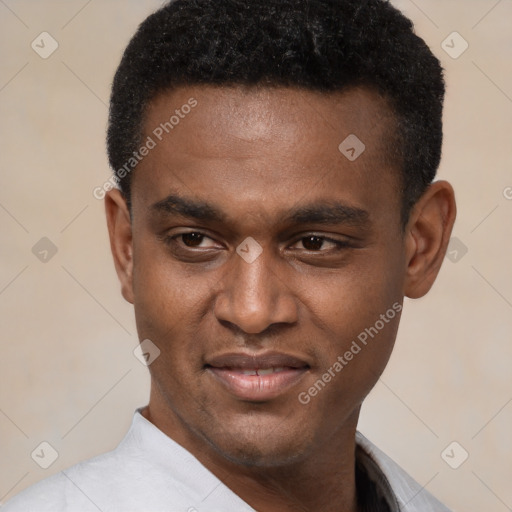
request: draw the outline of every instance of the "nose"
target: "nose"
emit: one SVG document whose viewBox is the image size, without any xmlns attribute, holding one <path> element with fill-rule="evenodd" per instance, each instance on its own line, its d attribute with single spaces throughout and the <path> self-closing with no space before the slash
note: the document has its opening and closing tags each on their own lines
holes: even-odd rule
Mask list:
<svg viewBox="0 0 512 512">
<path fill-rule="evenodd" d="M 256 260 L 249 263 L 237 254 L 233 255 L 232 259 L 228 264 L 230 266 L 226 273 L 221 290 L 218 294 L 215 302 L 214 311 L 217 320 L 231 323 L 246 333 L 252 334 L 261 333 L 274 324 L 291 324 L 297 321 L 298 314 L 297 301 L 285 276 L 280 274 L 279 270 L 280 264 L 272 261 L 272 256 L 269 251 L 264 251 Z"/>
</svg>

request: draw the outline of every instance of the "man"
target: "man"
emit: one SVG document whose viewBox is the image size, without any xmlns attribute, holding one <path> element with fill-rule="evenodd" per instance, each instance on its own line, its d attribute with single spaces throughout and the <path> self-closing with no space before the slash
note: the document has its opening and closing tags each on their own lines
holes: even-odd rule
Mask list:
<svg viewBox="0 0 512 512">
<path fill-rule="evenodd" d="M 6 505 L 5 511 L 299 511 L 444 511 L 448 510 L 356 430 L 361 404 L 385 368 L 395 341 L 404 296 L 417 299 L 429 292 L 441 266 L 455 217 L 454 193 L 448 182 L 433 182 L 441 154 L 444 85 L 440 65 L 406 19 L 385 0 L 175 0 L 143 22 L 125 52 L 113 83 L 107 148 L 119 187 L 106 193 L 105 202 L 112 251 L 124 298 L 134 305 L 139 337 L 152 377 L 149 405 L 138 410 L 128 434 L 116 450 L 79 464 L 31 487 Z"/>
</svg>

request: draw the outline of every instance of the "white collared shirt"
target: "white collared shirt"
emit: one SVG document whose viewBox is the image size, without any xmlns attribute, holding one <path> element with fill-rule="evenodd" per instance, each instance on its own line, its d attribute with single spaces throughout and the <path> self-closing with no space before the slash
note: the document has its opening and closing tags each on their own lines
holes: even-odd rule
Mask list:
<svg viewBox="0 0 512 512">
<path fill-rule="evenodd" d="M 256 512 L 251 507 L 227 487 L 189 452 L 170 438 L 142 416 L 139 408 L 135 413 L 130 429 L 117 448 L 112 451 L 82 462 L 35 484 L 16 496 L 1 508 L 2 512 L 214 512 Z M 386 499 L 392 512 L 451 512 L 410 477 L 395 463 L 358 432 L 356 438 L 358 458 L 377 488 L 377 492 Z"/>
</svg>

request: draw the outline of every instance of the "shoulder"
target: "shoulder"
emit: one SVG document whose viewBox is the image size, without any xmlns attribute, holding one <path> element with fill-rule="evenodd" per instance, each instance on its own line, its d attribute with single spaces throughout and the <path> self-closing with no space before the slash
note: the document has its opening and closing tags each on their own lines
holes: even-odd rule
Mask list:
<svg viewBox="0 0 512 512">
<path fill-rule="evenodd" d="M 238 510 L 252 510 L 203 467 L 195 458 L 141 417 L 136 416 L 130 430 L 118 446 L 112 451 L 81 462 L 33 485 L 16 496 L 0 508 L 1 512 L 91 512 L 160 511 L 193 510 L 208 494 L 220 502 L 220 507 L 208 510 Z"/>
<path fill-rule="evenodd" d="M 63 512 L 71 509 L 82 512 L 98 512 L 98 507 L 85 492 L 80 489 L 80 479 L 75 477 L 90 472 L 96 458 L 83 462 L 40 481 L 34 484 L 18 494 L 1 507 L 1 512 Z M 76 478 L 79 482 L 74 481 Z"/>
<path fill-rule="evenodd" d="M 171 475 L 165 475 L 141 454 L 134 450 L 118 449 L 81 462 L 33 485 L 23 491 L 6 503 L 0 510 L 4 512 L 86 512 L 133 510 L 148 510 L 147 505 L 152 510 L 159 510 L 163 499 L 176 505 L 177 492 Z M 166 490 L 157 494 L 153 493 L 154 488 Z"/>
<path fill-rule="evenodd" d="M 95 500 L 102 501 L 107 494 L 119 483 L 119 477 L 129 469 L 129 464 L 127 464 L 128 453 L 124 450 L 117 449 L 83 461 L 32 485 L 14 497 L 1 508 L 1 512 L 51 512 L 62 512 L 71 510 L 79 512 L 97 511 L 102 508 Z"/>
</svg>

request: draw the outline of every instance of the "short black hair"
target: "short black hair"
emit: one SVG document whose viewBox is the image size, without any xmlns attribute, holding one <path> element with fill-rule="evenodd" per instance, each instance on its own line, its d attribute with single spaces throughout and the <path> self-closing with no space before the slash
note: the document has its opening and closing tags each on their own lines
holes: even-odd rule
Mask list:
<svg viewBox="0 0 512 512">
<path fill-rule="evenodd" d="M 333 92 L 359 86 L 372 88 L 385 98 L 395 118 L 394 154 L 399 156 L 402 178 L 402 220 L 406 222 L 411 208 L 435 177 L 441 156 L 442 138 L 442 111 L 445 88 L 442 66 L 423 40 L 415 34 L 412 22 L 386 0 L 171 0 L 142 23 L 126 49 L 113 80 L 107 141 L 109 160 L 116 177 L 141 145 L 145 110 L 158 93 L 180 86 L 195 85 L 286 86 L 321 92 Z M 130 205 L 131 172 L 125 171 L 117 182 Z"/>
</svg>

